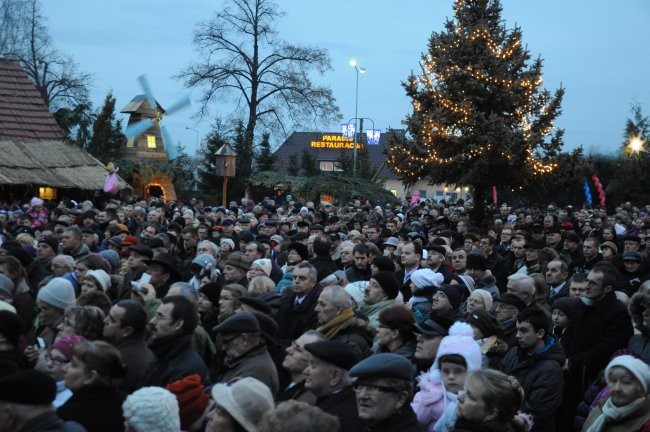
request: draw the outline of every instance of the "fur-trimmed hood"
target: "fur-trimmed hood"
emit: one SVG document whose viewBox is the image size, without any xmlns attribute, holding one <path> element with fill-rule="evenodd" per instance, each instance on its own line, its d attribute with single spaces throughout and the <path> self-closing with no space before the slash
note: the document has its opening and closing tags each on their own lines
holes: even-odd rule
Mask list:
<svg viewBox="0 0 650 432">
<path fill-rule="evenodd" d="M 642 316 L 643 312 L 646 308 L 646 305 L 650 305 L 650 294 L 635 293 L 632 297 L 629 304 L 629 311 L 635 325 L 641 332 L 642 334 L 646 335 L 650 334 L 650 329 L 643 327 L 642 322 Z"/>
</svg>

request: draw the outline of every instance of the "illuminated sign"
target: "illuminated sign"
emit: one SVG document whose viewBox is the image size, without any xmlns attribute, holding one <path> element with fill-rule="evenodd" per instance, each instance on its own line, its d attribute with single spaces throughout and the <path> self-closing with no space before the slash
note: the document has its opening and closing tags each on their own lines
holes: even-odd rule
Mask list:
<svg viewBox="0 0 650 432">
<path fill-rule="evenodd" d="M 381 130 L 377 129 L 369 129 L 371 130 L 366 130 L 366 134 L 367 142 L 368 145 L 378 145 L 380 140 L 381 132 Z"/>
<path fill-rule="evenodd" d="M 353 139 L 355 134 L 355 124 L 353 123 L 347 123 L 345 124 L 341 124 L 341 128 L 342 134 L 343 137 Z"/>
<path fill-rule="evenodd" d="M 323 134 L 320 141 L 311 141 L 310 148 L 337 149 L 354 149 L 355 146 L 353 138 L 347 138 L 341 135 L 335 134 Z M 359 149 L 363 148 L 363 143 L 357 143 L 355 148 Z"/>
</svg>

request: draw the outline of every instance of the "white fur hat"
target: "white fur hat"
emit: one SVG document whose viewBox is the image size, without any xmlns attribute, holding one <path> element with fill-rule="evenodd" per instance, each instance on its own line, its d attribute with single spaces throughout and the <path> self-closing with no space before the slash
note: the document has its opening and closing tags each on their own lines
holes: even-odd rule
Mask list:
<svg viewBox="0 0 650 432">
<path fill-rule="evenodd" d="M 105 292 L 111 287 L 110 275 L 100 268 L 96 270 L 90 270 L 86 272 L 86 277 L 91 277 L 96 280 L 99 285 L 101 290 Z"/>
<path fill-rule="evenodd" d="M 215 402 L 225 410 L 248 432 L 256 432 L 258 423 L 263 415 L 274 408 L 274 400 L 270 390 L 267 385 L 256 379 L 251 377 L 244 377 L 229 386 L 225 384 L 216 384 L 212 390 L 212 395 Z"/>
<path fill-rule="evenodd" d="M 136 391 L 132 394 L 128 396 L 122 406 L 123 415 L 126 422 L 134 429 L 138 432 L 147 432 L 151 431 L 162 432 L 178 432 L 180 429 L 180 420 L 178 403 L 175 395 L 164 388 L 158 387 L 145 387 Z"/>
<path fill-rule="evenodd" d="M 260 268 L 265 273 L 267 277 L 271 277 L 270 276 L 272 269 L 272 263 L 270 259 L 265 258 L 261 258 L 261 259 L 254 260 L 251 264 L 251 268 L 256 267 Z"/>
<path fill-rule="evenodd" d="M 485 307 L 486 311 L 490 311 L 492 307 L 493 301 L 492 295 L 486 290 L 482 289 L 474 289 L 470 295 L 470 297 L 473 296 L 478 296 L 483 300 Z"/>
<path fill-rule="evenodd" d="M 419 269 L 412 273 L 411 278 L 411 282 L 418 288 L 423 288 L 427 287 L 434 286 L 439 288 L 444 281 L 444 277 L 441 273 L 435 272 L 430 269 Z"/>
<path fill-rule="evenodd" d="M 479 345 L 473 338 L 474 333 L 472 328 L 469 324 L 462 322 L 456 322 L 449 328 L 449 335 L 443 338 L 439 346 L 434 364 L 431 369 L 440 369 L 440 358 L 446 355 L 459 355 L 464 358 L 467 365 L 467 372 L 481 369 L 482 365 L 482 359 Z"/>
<path fill-rule="evenodd" d="M 643 388 L 647 396 L 650 385 L 650 366 L 641 360 L 629 355 L 622 355 L 616 357 L 610 361 L 605 370 L 605 376 L 608 380 L 612 368 L 618 366 L 626 369 L 635 376 Z"/>
</svg>

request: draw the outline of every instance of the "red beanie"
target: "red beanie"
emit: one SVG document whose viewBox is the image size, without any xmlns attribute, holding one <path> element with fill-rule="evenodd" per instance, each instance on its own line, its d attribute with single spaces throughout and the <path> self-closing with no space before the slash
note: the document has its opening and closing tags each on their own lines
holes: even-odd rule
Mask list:
<svg viewBox="0 0 650 432">
<path fill-rule="evenodd" d="M 181 429 L 186 430 L 201 417 L 205 411 L 209 402 L 209 397 L 204 391 L 199 374 L 194 374 L 168 384 L 165 388 L 171 392 L 176 396 L 179 405 L 181 425 Z"/>
</svg>

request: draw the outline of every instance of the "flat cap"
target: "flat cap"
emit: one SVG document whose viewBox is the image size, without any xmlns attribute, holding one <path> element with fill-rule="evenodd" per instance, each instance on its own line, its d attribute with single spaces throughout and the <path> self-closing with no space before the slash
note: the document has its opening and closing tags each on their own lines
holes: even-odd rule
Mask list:
<svg viewBox="0 0 650 432">
<path fill-rule="evenodd" d="M 27 369 L 19 371 L 0 379 L 0 401 L 8 402 L 27 405 L 47 405 L 52 403 L 56 397 L 57 389 L 56 381 L 52 378 L 42 372 L 32 369 Z"/>
<path fill-rule="evenodd" d="M 397 354 L 387 353 L 380 353 L 371 356 L 361 361 L 350 369 L 350 376 L 357 379 L 370 378 L 394 378 L 406 380 L 413 380 L 415 371 L 413 366 L 406 357 Z"/>
<path fill-rule="evenodd" d="M 259 323 L 255 315 L 249 312 L 238 312 L 228 318 L 220 324 L 212 329 L 212 333 L 223 333 L 227 334 L 236 333 L 257 333 L 261 332 Z"/>
<path fill-rule="evenodd" d="M 250 269 L 250 263 L 247 258 L 246 255 L 239 251 L 235 251 L 230 254 L 228 258 L 223 265 L 228 265 L 234 267 L 247 271 Z"/>
<path fill-rule="evenodd" d="M 514 294 L 510 293 L 503 293 L 493 300 L 496 302 L 499 302 L 511 305 L 516 307 L 521 312 L 526 306 L 524 301 Z"/>
<path fill-rule="evenodd" d="M 436 252 L 441 254 L 446 257 L 446 250 L 443 245 L 434 244 L 430 244 L 425 247 L 426 251 L 432 252 Z"/>
<path fill-rule="evenodd" d="M 346 370 L 350 370 L 354 365 L 358 363 L 359 359 L 352 349 L 351 345 L 345 343 L 332 341 L 320 341 L 308 344 L 306 344 L 304 348 L 317 358 Z"/>
<path fill-rule="evenodd" d="M 152 249 L 148 246 L 142 245 L 133 245 L 128 247 L 128 250 L 134 252 L 139 255 L 147 257 L 148 259 L 152 259 L 154 254 Z M 162 246 L 162 241 L 158 239 L 154 239 L 160 241 Z"/>
<path fill-rule="evenodd" d="M 413 332 L 417 334 L 423 334 L 427 336 L 433 336 L 431 337 L 440 336 L 444 337 L 448 335 L 448 329 L 431 319 L 426 319 L 425 321 L 413 325 Z"/>
<path fill-rule="evenodd" d="M 623 258 L 622 256 L 623 261 L 631 261 L 640 262 L 641 260 L 641 255 L 639 252 L 633 251 L 625 251 L 623 254 Z"/>
</svg>

